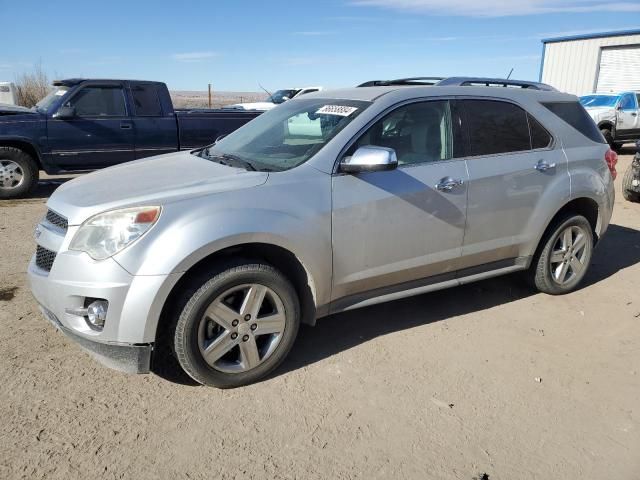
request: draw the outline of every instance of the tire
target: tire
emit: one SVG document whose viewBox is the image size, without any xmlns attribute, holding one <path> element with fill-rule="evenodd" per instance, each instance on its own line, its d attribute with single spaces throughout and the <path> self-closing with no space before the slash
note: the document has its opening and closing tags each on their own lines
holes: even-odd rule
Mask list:
<svg viewBox="0 0 640 480">
<path fill-rule="evenodd" d="M 601 131 L 602 134 L 609 145 L 614 151 L 618 151 L 616 150 L 616 143 L 614 142 L 614 138 L 611 130 L 607 128 L 602 128 Z"/>
<path fill-rule="evenodd" d="M 570 213 L 559 218 L 552 224 L 541 241 L 538 251 L 535 255 L 528 273 L 530 282 L 541 292 L 553 295 L 559 295 L 569 293 L 575 290 L 583 279 L 587 272 L 593 255 L 594 239 L 593 228 L 587 219 L 580 215 Z M 584 235 L 584 246 L 580 248 L 575 248 L 579 235 Z M 571 242 L 567 242 L 571 249 L 564 248 L 567 237 L 563 237 L 568 230 L 571 236 Z"/>
<path fill-rule="evenodd" d="M 233 388 L 256 382 L 271 373 L 287 356 L 296 338 L 300 322 L 300 306 L 295 290 L 287 278 L 276 269 L 266 263 L 241 261 L 219 269 L 218 273 L 195 280 L 182 299 L 185 305 L 176 321 L 173 339 L 174 352 L 182 369 L 198 383 L 219 388 Z M 255 298 L 259 298 L 262 291 L 264 300 L 250 302 Z"/>
<path fill-rule="evenodd" d="M 627 201 L 639 203 L 640 201 L 640 193 L 633 190 L 632 182 L 634 178 L 633 171 L 633 165 L 629 166 L 624 175 L 622 182 L 622 190 L 623 196 Z"/>
<path fill-rule="evenodd" d="M 22 150 L 12 147 L 0 147 L 0 199 L 17 198 L 26 195 L 34 189 L 38 182 L 39 176 L 39 170 L 37 164 L 31 156 Z"/>
</svg>

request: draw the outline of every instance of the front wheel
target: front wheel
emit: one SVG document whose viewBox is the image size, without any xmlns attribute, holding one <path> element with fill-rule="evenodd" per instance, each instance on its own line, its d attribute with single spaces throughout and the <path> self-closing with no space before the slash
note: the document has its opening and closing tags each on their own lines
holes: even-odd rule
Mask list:
<svg viewBox="0 0 640 480">
<path fill-rule="evenodd" d="M 15 198 L 23 196 L 27 194 L 34 189 L 38 182 L 39 174 L 38 166 L 32 157 L 25 152 L 17 148 L 11 147 L 0 147 L 0 199 Z"/>
<path fill-rule="evenodd" d="M 205 280 L 193 294 L 187 293 L 186 304 L 177 321 L 174 337 L 174 349 L 179 363 L 186 373 L 201 384 L 223 388 L 237 387 L 255 382 L 272 372 L 284 359 L 290 350 L 296 338 L 300 321 L 299 301 L 292 285 L 279 271 L 269 265 L 261 263 L 239 263 Z"/>
<path fill-rule="evenodd" d="M 537 289 L 542 292 L 554 295 L 558 295 L 568 293 L 576 289 L 588 271 L 592 257 L 594 242 L 593 228 L 586 218 L 580 215 L 571 214 L 561 218 L 555 222 L 543 239 L 542 248 L 534 258 L 529 273 Z"/>
</svg>

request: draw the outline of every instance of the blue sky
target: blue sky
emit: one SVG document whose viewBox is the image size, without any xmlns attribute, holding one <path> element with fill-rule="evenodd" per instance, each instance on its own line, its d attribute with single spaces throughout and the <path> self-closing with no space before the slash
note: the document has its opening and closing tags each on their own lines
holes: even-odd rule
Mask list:
<svg viewBox="0 0 640 480">
<path fill-rule="evenodd" d="M 68 0 L 63 2 L 25 0 L 15 1 L 0 0 L 0 43 L 0 81 L 9 80 L 38 63 L 53 77 L 115 77 L 166 81 L 171 89 L 204 90 L 210 81 L 217 90 L 258 91 L 258 82 L 270 90 L 289 86 L 322 85 L 326 87 L 350 86 L 374 78 L 465 75 L 504 76 L 514 67 L 513 78 L 538 79 L 542 38 L 592 32 L 640 28 L 640 2 L 636 0 L 615 0 L 608 2 L 589 0 L 380 0 L 251 1 L 247 0 L 171 1 L 114 0 L 97 2 Z"/>
</svg>

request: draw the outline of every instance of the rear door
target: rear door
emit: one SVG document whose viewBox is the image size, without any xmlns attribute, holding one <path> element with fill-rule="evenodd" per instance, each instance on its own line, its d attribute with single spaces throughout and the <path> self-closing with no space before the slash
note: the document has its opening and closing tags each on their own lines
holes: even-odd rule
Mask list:
<svg viewBox="0 0 640 480">
<path fill-rule="evenodd" d="M 637 97 L 635 93 L 625 93 L 622 96 L 618 104 L 617 113 L 616 139 L 631 140 L 640 138 L 640 120 Z"/>
<path fill-rule="evenodd" d="M 75 117 L 63 119 L 52 118 L 48 119 L 48 133 L 51 156 L 54 163 L 64 169 L 77 170 L 100 168 L 134 159 L 134 137 L 133 122 L 128 113 L 123 84 L 116 82 L 103 84 L 88 84 L 79 89 L 63 104 L 75 110 Z"/>
<path fill-rule="evenodd" d="M 135 158 L 141 158 L 171 152 L 178 150 L 178 134 L 176 117 L 173 111 L 164 111 L 160 98 L 159 84 L 147 82 L 130 82 L 131 105 L 133 109 L 135 153 Z"/>
<path fill-rule="evenodd" d="M 398 107 L 373 124 L 349 149 L 345 155 L 351 155 L 360 146 L 372 145 L 393 148 L 397 154 L 399 165 L 396 170 L 358 174 L 336 174 L 333 178 L 333 219 L 332 223 L 334 280 L 333 299 L 345 298 L 334 307 L 339 310 L 360 301 L 360 297 L 371 297 L 411 288 L 411 282 L 422 284 L 426 282 L 453 281 L 460 257 L 465 225 L 467 197 L 467 173 L 465 163 L 458 150 L 462 146 L 461 136 L 453 133 L 459 131 L 459 119 L 447 100 L 412 103 Z"/>
<path fill-rule="evenodd" d="M 523 245 L 527 244 L 537 232 L 529 232 L 527 227 L 546 191 L 558 176 L 568 176 L 565 159 L 561 149 L 553 150 L 553 138 L 540 123 L 518 105 L 501 100 L 467 99 L 461 101 L 465 111 L 465 122 L 469 137 L 470 155 L 467 160 L 469 174 L 467 224 L 462 253 L 463 267 L 474 267 L 483 266 L 488 270 L 512 265 L 520 254 Z"/>
</svg>

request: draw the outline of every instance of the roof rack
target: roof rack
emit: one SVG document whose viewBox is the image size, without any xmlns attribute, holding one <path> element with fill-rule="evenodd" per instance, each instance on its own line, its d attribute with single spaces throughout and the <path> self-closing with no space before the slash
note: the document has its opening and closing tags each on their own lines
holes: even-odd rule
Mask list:
<svg viewBox="0 0 640 480">
<path fill-rule="evenodd" d="M 435 85 L 439 82 L 445 79 L 442 77 L 413 77 L 411 78 L 406 78 L 391 80 L 373 80 L 365 82 L 357 86 L 358 87 L 385 86 L 430 86 Z"/>
<path fill-rule="evenodd" d="M 440 81 L 435 85 L 440 86 L 477 86 L 500 87 L 505 87 L 537 90 L 552 91 L 558 91 L 553 87 L 543 83 L 528 81 L 493 78 L 467 77 L 450 77 Z"/>
</svg>

